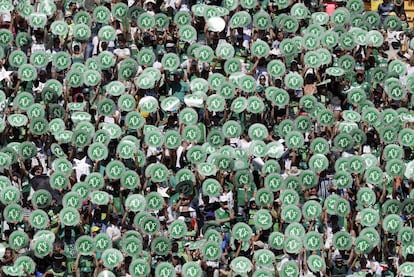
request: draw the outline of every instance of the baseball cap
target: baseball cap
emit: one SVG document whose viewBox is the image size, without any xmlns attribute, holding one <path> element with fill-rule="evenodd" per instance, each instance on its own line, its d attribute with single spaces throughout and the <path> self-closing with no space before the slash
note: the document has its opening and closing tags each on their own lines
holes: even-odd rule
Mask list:
<svg viewBox="0 0 414 277">
<path fill-rule="evenodd" d="M 92 227 L 91 231 L 92 229 L 92 232 L 99 232 L 100 231 L 100 227 L 96 226 Z"/>
</svg>

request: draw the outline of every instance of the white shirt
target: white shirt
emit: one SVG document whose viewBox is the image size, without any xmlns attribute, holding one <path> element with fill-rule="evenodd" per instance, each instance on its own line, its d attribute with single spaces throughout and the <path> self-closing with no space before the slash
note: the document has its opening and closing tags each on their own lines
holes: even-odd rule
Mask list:
<svg viewBox="0 0 414 277">
<path fill-rule="evenodd" d="M 74 168 L 76 171 L 76 177 L 78 182 L 80 182 L 80 179 L 82 175 L 89 175 L 90 173 L 90 163 L 89 165 L 86 161 L 87 157 L 85 156 L 84 158 L 80 160 L 75 158 L 76 159 L 73 159 Z"/>
<path fill-rule="evenodd" d="M 107 228 L 106 233 L 111 239 L 112 241 L 116 241 L 117 239 L 121 238 L 121 233 L 120 229 L 116 226 L 112 224 Z"/>
<path fill-rule="evenodd" d="M 31 54 L 38 52 L 41 52 L 46 50 L 45 46 L 42 42 L 42 44 L 33 43 L 31 49 Z"/>
<path fill-rule="evenodd" d="M 149 145 L 147 152 L 147 157 L 150 157 L 156 155 L 157 157 L 160 153 L 156 147 L 150 146 Z"/>
<path fill-rule="evenodd" d="M 242 138 L 239 142 L 238 147 L 239 148 L 243 150 L 247 150 L 246 151 L 249 149 L 251 142 L 249 142 L 243 139 Z"/>
<path fill-rule="evenodd" d="M 120 56 L 127 56 L 129 57 L 131 53 L 129 48 L 125 48 L 121 49 L 122 48 L 118 48 L 116 49 L 115 49 L 113 53 L 117 56 L 119 57 Z"/>
<path fill-rule="evenodd" d="M 182 271 L 182 266 L 183 265 L 179 264 L 175 266 L 175 272 L 177 273 L 181 273 Z"/>
<path fill-rule="evenodd" d="M 227 194 L 223 193 L 224 194 L 221 194 L 220 198 L 223 197 L 221 198 L 225 198 L 228 203 L 229 207 L 229 208 L 233 208 L 233 192 L 231 191 L 230 190 Z"/>
<path fill-rule="evenodd" d="M 112 116 L 105 116 L 104 118 L 104 122 L 109 123 L 115 123 L 115 118 Z M 120 113 L 119 110 L 117 110 L 114 112 L 114 116 L 119 117 Z"/>
<path fill-rule="evenodd" d="M 177 149 L 177 154 L 176 152 L 177 156 L 176 165 L 177 168 L 181 168 L 180 159 L 182 154 L 184 150 L 184 147 L 180 145 Z M 186 150 L 189 150 L 191 148 L 191 144 L 188 146 L 187 146 Z"/>
<path fill-rule="evenodd" d="M 282 270 L 283 264 L 289 261 L 289 256 L 285 255 L 284 255 L 280 262 L 277 266 L 277 270 L 280 271 Z"/>
<path fill-rule="evenodd" d="M 3 12 L 2 14 L 1 12 L 2 21 L 5 22 L 9 22 L 10 24 L 11 20 L 11 13 L 9 12 Z"/>
</svg>

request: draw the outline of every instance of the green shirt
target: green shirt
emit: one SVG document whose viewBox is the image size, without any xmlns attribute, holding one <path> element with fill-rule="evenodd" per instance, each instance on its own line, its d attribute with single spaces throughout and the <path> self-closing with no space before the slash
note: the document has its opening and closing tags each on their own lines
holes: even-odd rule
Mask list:
<svg viewBox="0 0 414 277">
<path fill-rule="evenodd" d="M 223 209 L 224 208 L 220 208 L 216 210 L 215 213 L 216 220 L 230 219 L 230 213 L 228 211 Z M 224 222 L 226 223 L 221 223 L 223 229 L 223 226 L 225 231 L 230 231 L 230 222 Z"/>
<path fill-rule="evenodd" d="M 394 273 L 392 271 L 388 270 L 382 272 L 382 276 L 387 277 L 394 277 Z"/>
<path fill-rule="evenodd" d="M 245 202 L 245 196 L 244 198 L 245 193 L 247 193 L 247 201 L 249 201 L 253 196 L 255 189 L 256 191 L 256 186 L 255 184 L 251 184 L 248 189 L 245 191 L 243 187 L 239 188 L 237 188 L 237 202 L 239 207 L 243 207 L 246 205 Z"/>
<path fill-rule="evenodd" d="M 314 231 L 315 230 L 319 233 L 323 233 L 324 231 L 323 225 L 319 218 L 316 218 L 316 220 L 313 226 L 314 229 L 310 231 Z M 306 221 L 302 224 L 303 226 L 307 231 L 308 227 L 309 229 L 310 223 L 309 221 Z"/>
<path fill-rule="evenodd" d="M 94 271 L 94 267 L 93 258 L 92 256 L 86 256 L 82 255 L 80 258 L 78 266 L 81 272 L 92 272 Z"/>
<path fill-rule="evenodd" d="M 189 91 L 188 85 L 186 82 L 182 81 L 178 83 L 172 83 L 171 85 L 172 91 L 172 95 L 176 97 L 180 100 L 181 103 L 184 103 L 184 98 L 185 94 Z"/>
<path fill-rule="evenodd" d="M 351 86 L 351 90 L 353 88 L 359 88 L 363 89 L 366 93 L 367 97 L 369 98 L 370 87 L 368 83 L 368 82 L 365 81 L 360 84 L 356 82 L 353 82 Z"/>
<path fill-rule="evenodd" d="M 252 227 L 253 226 L 255 226 L 254 219 L 255 216 L 258 210 L 253 209 L 249 209 L 248 220 L 248 225 Z"/>
<path fill-rule="evenodd" d="M 45 273 L 47 273 L 51 272 L 53 275 L 54 276 L 60 277 L 67 276 L 66 272 L 65 270 L 61 271 L 57 270 L 56 271 L 52 268 L 51 268 Z"/>
<path fill-rule="evenodd" d="M 338 267 L 335 265 L 334 264 L 332 271 L 332 277 L 345 277 L 346 275 L 348 270 L 346 266 L 344 265 L 340 267 Z"/>
</svg>

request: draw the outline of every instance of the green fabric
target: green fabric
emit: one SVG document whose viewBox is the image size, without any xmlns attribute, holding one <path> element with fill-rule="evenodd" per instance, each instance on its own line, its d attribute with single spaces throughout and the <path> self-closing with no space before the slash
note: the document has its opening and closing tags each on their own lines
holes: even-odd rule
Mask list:
<svg viewBox="0 0 414 277">
<path fill-rule="evenodd" d="M 229 212 L 221 208 L 220 208 L 215 211 L 215 216 L 216 220 L 230 219 L 230 215 Z M 225 230 L 230 230 L 230 222 L 226 222 L 224 223 L 220 223 L 222 224 L 222 228 L 224 227 Z"/>
<path fill-rule="evenodd" d="M 241 188 L 237 188 L 237 200 L 238 206 L 245 206 L 245 197 L 244 199 L 245 191 L 243 187 Z M 252 198 L 255 190 L 256 190 L 256 186 L 255 185 L 251 185 L 247 190 L 247 203 Z"/>
<path fill-rule="evenodd" d="M 55 271 L 51 268 L 45 273 L 47 273 L 51 272 L 52 273 L 54 277 L 61 277 L 66 276 L 66 271 L 62 271 L 62 272 Z"/>
<path fill-rule="evenodd" d="M 388 59 L 386 58 L 380 57 L 382 56 L 377 56 L 377 62 L 380 68 L 381 67 L 388 67 Z"/>
<path fill-rule="evenodd" d="M 25 84 L 25 86 L 22 86 L 22 84 L 19 88 L 19 92 L 29 92 L 33 90 L 33 82 L 31 81 L 27 81 L 29 82 L 24 82 Z"/>
<path fill-rule="evenodd" d="M 117 210 L 117 214 L 119 215 L 122 214 L 122 209 L 121 202 L 119 197 L 115 197 L 114 196 L 113 201 Z"/>
<path fill-rule="evenodd" d="M 369 97 L 370 87 L 370 86 L 368 82 L 365 81 L 360 84 L 356 82 L 353 82 L 351 86 L 351 88 L 359 88 L 363 89 L 366 93 L 367 97 Z"/>
<path fill-rule="evenodd" d="M 275 224 L 273 226 L 273 230 L 274 232 L 278 232 L 279 231 L 279 227 L 280 225 L 278 220 L 276 223 L 275 221 Z"/>
<path fill-rule="evenodd" d="M 30 184 L 28 182 L 24 182 L 22 185 L 22 191 L 23 193 L 27 193 L 30 192 L 31 188 Z"/>
<path fill-rule="evenodd" d="M 407 22 L 405 21 L 403 21 L 402 24 L 402 31 L 407 35 L 409 35 L 410 31 L 410 28 Z M 396 0 L 399 1 L 401 0 Z"/>
<path fill-rule="evenodd" d="M 170 85 L 170 86 L 172 90 L 172 95 L 178 98 L 183 105 L 184 101 L 184 97 L 185 95 L 189 90 L 189 88 L 187 83 L 183 81 L 182 81 L 178 83 L 175 82 Z"/>
<path fill-rule="evenodd" d="M 93 259 L 94 258 L 90 256 L 86 256 L 82 255 L 80 258 L 78 266 L 81 272 L 93 272 L 94 268 Z"/>
<path fill-rule="evenodd" d="M 183 62 L 188 60 L 188 58 L 189 58 L 187 54 L 183 53 L 185 54 L 180 55 L 180 60 L 182 64 Z"/>
<path fill-rule="evenodd" d="M 356 62 L 355 65 L 355 71 L 364 71 L 365 69 L 365 64 L 363 63 Z"/>
<path fill-rule="evenodd" d="M 138 49 L 136 45 L 133 46 L 135 47 L 130 47 L 131 52 L 131 56 L 136 56 L 138 53 Z"/>
<path fill-rule="evenodd" d="M 91 232 L 91 226 L 88 224 L 84 224 L 83 227 L 85 235 L 86 234 L 90 234 Z"/>
<path fill-rule="evenodd" d="M 184 99 L 185 93 L 184 91 L 179 91 L 175 93 L 172 95 L 176 97 L 181 101 L 179 102 L 184 103 Z"/>
<path fill-rule="evenodd" d="M 247 60 L 245 65 L 247 72 L 251 71 L 253 67 L 253 63 L 252 63 L 248 60 Z"/>
<path fill-rule="evenodd" d="M 319 233 L 324 233 L 324 226 L 322 222 L 321 223 L 320 218 L 316 218 L 313 229 L 311 231 L 315 230 Z M 310 226 L 310 222 L 308 221 L 306 221 L 301 225 L 306 229 L 304 230 L 308 230 L 309 226 Z M 343 218 L 342 219 L 343 221 Z"/>
<path fill-rule="evenodd" d="M 197 124 L 198 128 L 200 131 L 201 136 L 199 141 L 198 142 L 198 143 L 203 144 L 205 142 L 206 136 L 206 128 L 204 124 L 204 123 L 199 122 L 201 123 L 199 123 Z M 197 199 L 197 196 L 196 197 Z"/>
<path fill-rule="evenodd" d="M 365 78 L 367 83 L 371 84 L 372 82 L 371 83 L 372 79 L 372 75 L 375 68 L 370 68 L 367 72 L 366 70 Z"/>
<path fill-rule="evenodd" d="M 254 218 L 257 212 L 257 210 L 250 209 L 248 215 L 248 225 L 252 226 L 256 225 L 254 223 Z"/>
<path fill-rule="evenodd" d="M 67 258 L 68 259 L 76 259 L 77 255 L 77 254 L 74 244 L 70 244 L 64 243 L 64 254 Z"/>
<path fill-rule="evenodd" d="M 299 110 L 299 103 L 295 101 L 291 101 L 289 105 L 289 113 L 291 117 L 292 118 L 293 118 L 298 114 Z"/>
<path fill-rule="evenodd" d="M 381 206 L 379 202 L 378 201 L 373 205 L 373 209 L 379 212 L 381 210 Z"/>
<path fill-rule="evenodd" d="M 66 261 L 67 270 L 67 274 L 70 276 L 75 273 L 74 267 L 75 265 L 75 261 L 77 260 L 70 258 L 69 257 Z"/>
<path fill-rule="evenodd" d="M 383 277 L 394 277 L 395 276 L 393 272 L 389 270 L 385 271 L 383 271 L 382 274 Z"/>
<path fill-rule="evenodd" d="M 72 63 L 82 63 L 83 65 L 84 59 L 83 57 L 82 57 L 72 57 Z"/>
<path fill-rule="evenodd" d="M 340 267 L 340 268 L 335 265 L 334 266 L 332 272 L 332 277 L 345 277 L 347 272 L 347 270 L 346 266 L 344 266 Z"/>
</svg>

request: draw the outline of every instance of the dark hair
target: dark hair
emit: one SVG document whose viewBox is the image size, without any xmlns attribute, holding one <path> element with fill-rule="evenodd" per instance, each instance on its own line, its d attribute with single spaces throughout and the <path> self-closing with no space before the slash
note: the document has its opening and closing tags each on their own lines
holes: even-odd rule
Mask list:
<svg viewBox="0 0 414 277">
<path fill-rule="evenodd" d="M 126 40 L 123 34 L 119 34 L 118 37 L 118 42 L 122 42 L 125 43 L 126 41 Z"/>
<path fill-rule="evenodd" d="M 36 171 L 40 169 L 43 171 L 43 167 L 41 165 L 37 165 L 33 167 L 32 170 L 32 174 L 35 174 Z"/>
<path fill-rule="evenodd" d="M 313 84 L 315 81 L 315 75 L 312 73 L 308 74 L 307 74 L 305 78 L 305 84 Z"/>
</svg>

